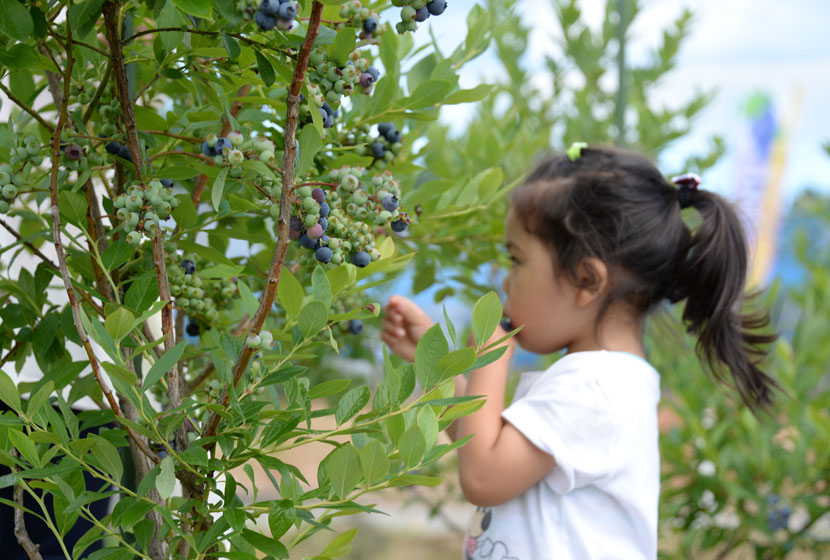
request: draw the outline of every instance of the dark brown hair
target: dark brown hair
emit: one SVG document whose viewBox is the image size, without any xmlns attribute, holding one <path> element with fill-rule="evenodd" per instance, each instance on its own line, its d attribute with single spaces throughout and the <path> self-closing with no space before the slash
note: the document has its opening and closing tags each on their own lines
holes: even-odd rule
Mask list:
<svg viewBox="0 0 830 560">
<path fill-rule="evenodd" d="M 716 193 L 701 189 L 687 193 L 690 205 L 700 213 L 701 223 L 692 232 L 682 218 L 677 186 L 668 182 L 648 159 L 630 151 L 607 147 L 584 148 L 574 162 L 564 155 L 551 155 L 540 162 L 522 185 L 511 192 L 513 208 L 529 233 L 538 237 L 551 249 L 556 274 L 567 273 L 571 281 L 578 284 L 577 267 L 586 257 L 600 258 L 609 269 L 611 289 L 601 308 L 600 317 L 614 301 L 626 301 L 644 314 L 665 300 L 675 303 L 686 300 L 682 318 L 688 332 L 697 337 L 696 351 L 719 381 L 734 387 L 752 411 L 768 408 L 779 385 L 758 367 L 766 352 L 763 346 L 775 340 L 777 335 L 759 331 L 770 324 L 766 310 L 753 314 L 742 311 L 748 260 L 747 243 L 739 217 L 731 205 Z"/>
</svg>

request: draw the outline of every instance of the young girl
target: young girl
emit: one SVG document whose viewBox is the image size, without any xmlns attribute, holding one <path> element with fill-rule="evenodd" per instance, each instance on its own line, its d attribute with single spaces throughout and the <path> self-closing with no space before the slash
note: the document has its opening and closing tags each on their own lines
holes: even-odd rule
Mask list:
<svg viewBox="0 0 830 560">
<path fill-rule="evenodd" d="M 513 264 L 503 286 L 508 298 L 503 311 L 514 326 L 524 326 L 513 339 L 526 350 L 546 355 L 567 348 L 567 354 L 545 371 L 523 374 L 510 407 L 503 409 L 505 382 L 514 342 L 501 359 L 456 381 L 456 394 L 486 395 L 486 404 L 476 413 L 458 420 L 449 430 L 451 438 L 474 437 L 457 451 L 460 482 L 465 497 L 478 507 L 465 542 L 465 559 L 565 560 L 657 558 L 659 468 L 657 407 L 660 396 L 659 373 L 647 362 L 642 339 L 645 316 L 662 301 L 686 301 L 683 318 L 689 332 L 697 336 L 697 351 L 718 379 L 734 387 L 753 410 L 769 407 L 777 384 L 756 366 L 764 353 L 761 347 L 776 337 L 756 332 L 768 323 L 768 315 L 742 315 L 748 250 L 740 222 L 733 208 L 719 195 L 698 188 L 696 176 L 682 176 L 670 184 L 645 157 L 619 149 L 592 146 L 574 154 L 547 157 L 511 195 L 512 203 L 505 226 L 505 242 Z M 415 345 L 433 321 L 409 299 L 393 295 L 385 309 L 382 338 L 396 354 L 412 361 Z M 681 208 L 695 207 L 703 221 L 692 232 L 681 218 Z M 506 334 L 499 328 L 492 341 Z"/>
</svg>

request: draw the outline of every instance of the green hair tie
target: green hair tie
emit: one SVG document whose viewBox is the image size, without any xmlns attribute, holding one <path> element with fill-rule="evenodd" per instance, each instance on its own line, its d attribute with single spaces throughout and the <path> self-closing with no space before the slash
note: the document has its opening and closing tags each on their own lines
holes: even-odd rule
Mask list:
<svg viewBox="0 0 830 560">
<path fill-rule="evenodd" d="M 574 161 L 580 157 L 583 149 L 588 147 L 588 144 L 584 142 L 575 142 L 567 149 L 566 153 L 570 161 Z"/>
</svg>

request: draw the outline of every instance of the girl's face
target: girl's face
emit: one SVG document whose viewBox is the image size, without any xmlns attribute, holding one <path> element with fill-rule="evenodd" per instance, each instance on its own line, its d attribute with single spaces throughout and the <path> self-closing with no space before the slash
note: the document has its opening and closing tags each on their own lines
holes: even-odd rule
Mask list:
<svg viewBox="0 0 830 560">
<path fill-rule="evenodd" d="M 544 244 L 535 236 L 528 233 L 512 208 L 508 213 L 505 229 L 505 242 L 513 264 L 503 283 L 503 288 L 508 297 L 504 307 L 504 314 L 510 318 L 515 328 L 522 324 L 523 328 L 516 336 L 517 342 L 528 351 L 541 354 L 553 353 L 567 346 L 584 330 L 585 314 L 576 304 L 577 289 L 564 273 L 560 280 L 555 277 L 551 254 Z"/>
</svg>

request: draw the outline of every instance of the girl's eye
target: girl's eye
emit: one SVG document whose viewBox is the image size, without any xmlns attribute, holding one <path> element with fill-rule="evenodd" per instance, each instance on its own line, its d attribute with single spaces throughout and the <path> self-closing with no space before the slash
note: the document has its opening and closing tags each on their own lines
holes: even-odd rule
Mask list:
<svg viewBox="0 0 830 560">
<path fill-rule="evenodd" d="M 511 255 L 509 258 L 511 262 L 515 265 L 515 264 L 519 264 L 519 262 L 515 257 Z"/>
</svg>

